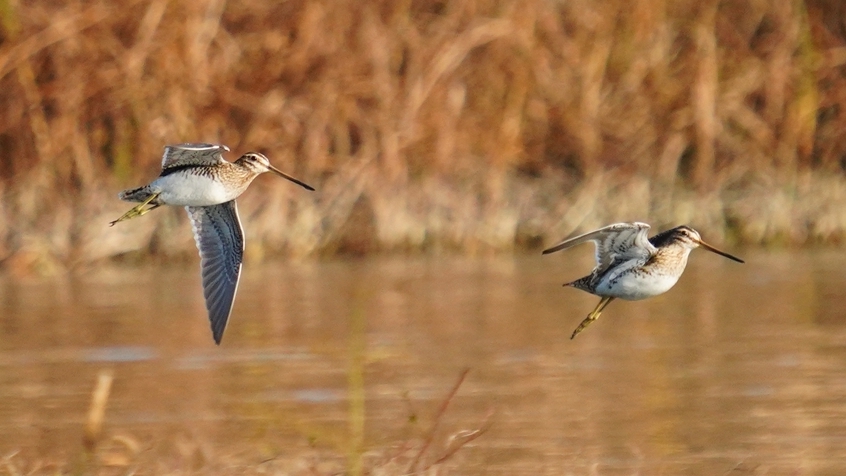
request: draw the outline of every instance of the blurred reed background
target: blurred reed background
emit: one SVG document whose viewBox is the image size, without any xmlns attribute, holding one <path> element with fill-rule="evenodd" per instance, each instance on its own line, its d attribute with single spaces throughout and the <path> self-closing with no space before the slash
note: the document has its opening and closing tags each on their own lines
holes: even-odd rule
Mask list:
<svg viewBox="0 0 846 476">
<path fill-rule="evenodd" d="M 781 1 L 745 0 L 498 0 L 426 1 L 411 0 L 173 1 L 163 0 L 35 2 L 1 0 L 0 99 L 0 259 L 6 267 L 47 271 L 120 255 L 169 259 L 196 254 L 182 211 L 159 211 L 109 230 L 106 223 L 130 207 L 115 198 L 121 188 L 145 184 L 158 173 L 163 144 L 202 141 L 226 143 L 233 149 L 229 161 L 249 150 L 264 151 L 277 166 L 319 188 L 311 195 L 280 181 L 262 179 L 239 201 L 248 236 L 250 260 L 269 255 L 297 256 L 386 250 L 477 253 L 537 247 L 575 231 L 622 220 L 648 220 L 656 226 L 687 223 L 700 229 L 709 241 L 797 244 L 840 241 L 846 234 L 846 111 L 846 6 L 838 0 Z"/>
</svg>

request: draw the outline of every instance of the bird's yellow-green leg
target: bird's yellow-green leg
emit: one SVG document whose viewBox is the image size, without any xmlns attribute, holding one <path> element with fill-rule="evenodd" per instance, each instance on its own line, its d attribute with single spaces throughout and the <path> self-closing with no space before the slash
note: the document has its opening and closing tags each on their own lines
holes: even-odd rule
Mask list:
<svg viewBox="0 0 846 476">
<path fill-rule="evenodd" d="M 593 311 L 584 319 L 574 331 L 571 336 L 571 340 L 573 339 L 581 332 L 590 324 L 599 317 L 604 309 L 615 297 L 608 296 L 604 296 Z"/>
<path fill-rule="evenodd" d="M 160 195 L 160 193 L 153 193 L 144 201 L 128 211 L 119 218 L 109 223 L 111 227 L 118 222 L 141 216 L 160 206 L 160 204 L 153 204 L 148 208 L 143 208 L 146 206 Z"/>
</svg>

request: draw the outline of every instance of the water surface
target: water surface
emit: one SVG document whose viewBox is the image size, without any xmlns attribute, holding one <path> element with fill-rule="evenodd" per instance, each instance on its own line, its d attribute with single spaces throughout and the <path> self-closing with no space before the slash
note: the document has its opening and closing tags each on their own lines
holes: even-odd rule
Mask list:
<svg viewBox="0 0 846 476">
<path fill-rule="evenodd" d="M 298 459 L 345 458 L 350 451 L 351 375 L 363 370 L 365 413 L 364 451 L 378 453 L 424 434 L 443 398 L 464 368 L 472 369 L 443 418 L 430 455 L 435 458 L 455 431 L 477 428 L 491 410 L 491 430 L 457 453 L 451 462 L 452 474 L 703 474 L 846 475 L 846 252 L 743 252 L 746 266 L 697 251 L 678 285 L 664 296 L 641 302 L 614 301 L 597 321 L 571 342 L 568 336 L 599 299 L 560 285 L 591 269 L 591 251 L 587 249 L 546 257 L 467 259 L 388 258 L 310 263 L 246 264 L 232 319 L 220 347 L 213 345 L 203 306 L 197 266 L 105 269 L 57 279 L 0 279 L 0 457 L 18 450 L 17 461 L 63 462 L 78 456 L 90 395 L 99 370 L 112 369 L 115 379 L 106 414 L 104 446 L 131 440 L 139 452 L 121 464 L 179 469 L 191 455 L 190 468 L 201 469 L 228 461 L 259 465 L 273 457 L 290 461 L 294 473 Z"/>
</svg>

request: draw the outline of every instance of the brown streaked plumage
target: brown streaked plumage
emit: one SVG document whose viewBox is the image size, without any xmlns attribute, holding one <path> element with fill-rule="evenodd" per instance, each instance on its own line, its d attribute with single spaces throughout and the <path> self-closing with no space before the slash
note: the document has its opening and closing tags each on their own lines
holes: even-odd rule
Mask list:
<svg viewBox="0 0 846 476">
<path fill-rule="evenodd" d="M 599 304 L 580 324 L 571 335 L 571 340 L 598 317 L 606 306 L 614 299 L 639 300 L 661 294 L 673 287 L 685 269 L 690 251 L 700 246 L 708 250 L 743 264 L 741 259 L 719 250 L 703 242 L 698 232 L 686 226 L 680 226 L 647 238 L 649 226 L 643 222 L 613 224 L 594 231 L 565 240 L 542 252 L 548 254 L 590 241 L 595 242 L 597 265 L 589 275 L 565 284 L 601 297 Z"/>
<path fill-rule="evenodd" d="M 162 205 L 184 206 L 188 214 L 201 259 L 201 271 L 205 300 L 214 340 L 219 345 L 231 312 L 239 281 L 244 249 L 243 233 L 235 201 L 258 175 L 270 171 L 309 190 L 314 188 L 276 169 L 263 154 L 253 152 L 245 154 L 234 162 L 224 161 L 222 153 L 229 150 L 225 145 L 203 144 L 166 145 L 159 177 L 146 186 L 120 192 L 119 197 L 122 201 L 141 202 L 110 224 L 141 216 Z"/>
</svg>

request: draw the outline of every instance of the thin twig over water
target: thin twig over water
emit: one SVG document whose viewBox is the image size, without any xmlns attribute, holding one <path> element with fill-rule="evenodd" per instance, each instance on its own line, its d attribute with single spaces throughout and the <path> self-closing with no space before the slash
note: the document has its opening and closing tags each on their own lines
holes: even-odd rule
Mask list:
<svg viewBox="0 0 846 476">
<path fill-rule="evenodd" d="M 423 443 L 416 455 L 412 460 L 408 468 L 408 473 L 414 473 L 420 460 L 431 444 L 433 440 L 438 427 L 442 420 L 447 408 L 465 379 L 470 370 L 469 368 L 462 371 L 453 387 L 441 404 L 435 416 L 433 424 L 424 438 Z"/>
</svg>

